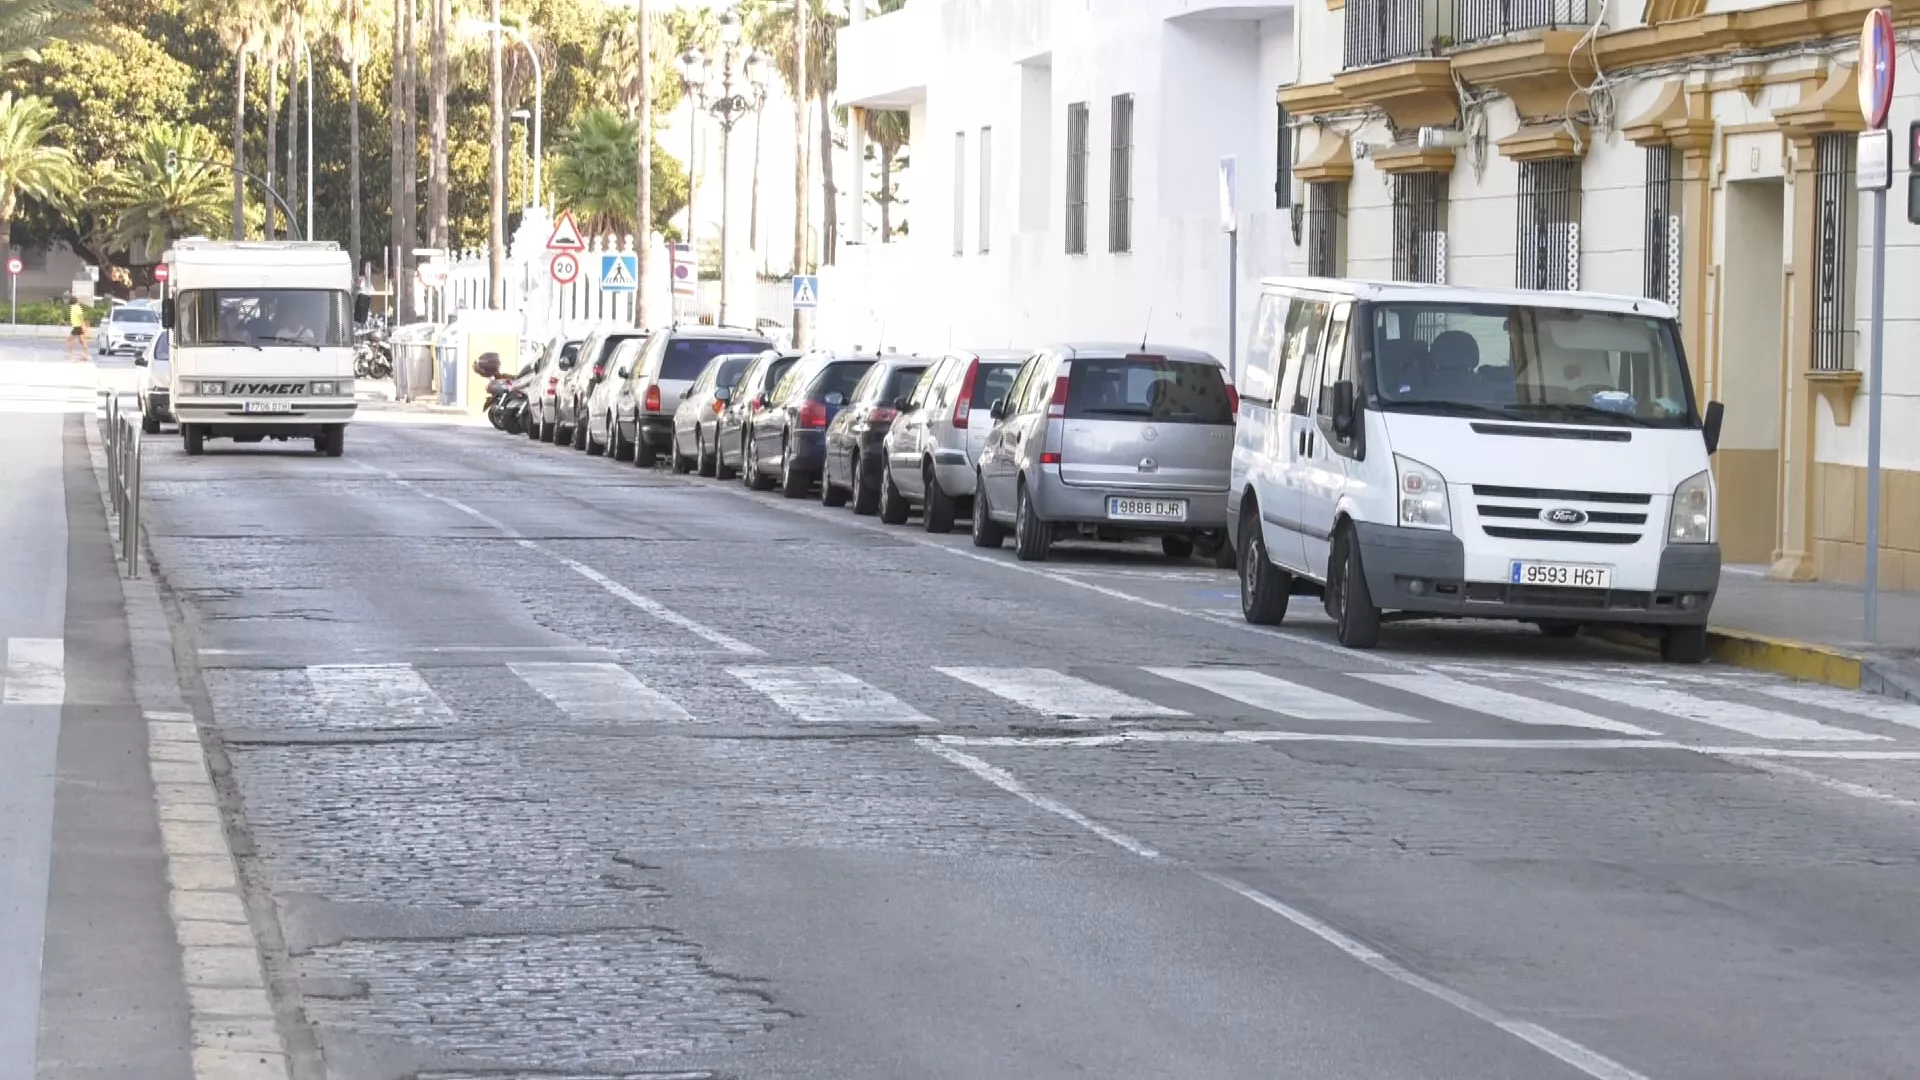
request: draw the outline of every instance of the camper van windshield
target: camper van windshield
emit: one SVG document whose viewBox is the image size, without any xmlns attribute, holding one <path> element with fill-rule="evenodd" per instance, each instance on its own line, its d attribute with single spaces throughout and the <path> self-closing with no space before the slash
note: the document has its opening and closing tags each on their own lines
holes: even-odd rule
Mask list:
<svg viewBox="0 0 1920 1080">
<path fill-rule="evenodd" d="M 352 315 L 349 295 L 345 291 L 312 289 L 189 289 L 181 293 L 176 304 L 175 332 L 180 345 L 247 345 L 261 348 L 284 347 L 352 346 Z"/>
<path fill-rule="evenodd" d="M 1670 322 L 1642 315 L 1538 306 L 1384 303 L 1372 307 L 1373 354 L 1379 405 L 1388 410 L 1611 426 L 1678 428 L 1699 426 L 1686 371 Z"/>
</svg>

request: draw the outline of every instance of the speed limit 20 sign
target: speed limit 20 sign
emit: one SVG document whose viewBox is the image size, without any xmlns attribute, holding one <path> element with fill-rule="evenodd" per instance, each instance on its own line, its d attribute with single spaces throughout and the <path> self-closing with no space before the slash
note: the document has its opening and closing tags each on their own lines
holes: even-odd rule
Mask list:
<svg viewBox="0 0 1920 1080">
<path fill-rule="evenodd" d="M 570 251 L 560 251 L 553 256 L 550 266 L 551 275 L 558 284 L 570 284 L 577 278 L 580 268 L 579 259 Z"/>
</svg>

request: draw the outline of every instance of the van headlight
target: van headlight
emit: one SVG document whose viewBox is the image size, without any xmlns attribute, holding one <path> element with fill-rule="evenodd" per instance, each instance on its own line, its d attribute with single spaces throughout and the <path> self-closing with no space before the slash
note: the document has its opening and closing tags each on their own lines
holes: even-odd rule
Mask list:
<svg viewBox="0 0 1920 1080">
<path fill-rule="evenodd" d="M 227 392 L 223 381 L 201 381 L 196 384 L 198 394 L 209 396 L 222 396 Z"/>
<path fill-rule="evenodd" d="M 1396 454 L 1394 458 L 1397 475 L 1398 497 L 1398 519 L 1400 527 L 1451 530 L 1450 512 L 1444 477 L 1432 468 L 1418 461 Z"/>
<path fill-rule="evenodd" d="M 311 391 L 312 395 L 318 397 L 329 397 L 336 396 L 338 389 L 338 384 L 333 381 L 317 381 L 312 384 Z"/>
<path fill-rule="evenodd" d="M 1674 490 L 1667 539 L 1669 544 L 1701 544 L 1713 542 L 1714 502 L 1711 473 L 1703 470 L 1681 482 Z"/>
</svg>

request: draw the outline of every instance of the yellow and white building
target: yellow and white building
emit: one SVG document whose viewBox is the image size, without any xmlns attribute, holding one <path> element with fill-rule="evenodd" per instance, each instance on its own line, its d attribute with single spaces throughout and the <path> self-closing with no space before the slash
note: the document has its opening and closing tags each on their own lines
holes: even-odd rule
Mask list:
<svg viewBox="0 0 1920 1080">
<path fill-rule="evenodd" d="M 1864 569 L 1869 198 L 1855 192 L 1855 134 L 1862 129 L 1854 64 L 1866 0 L 1301 0 L 1294 13 L 1299 77 L 1277 94 L 1293 128 L 1293 265 L 1313 272 L 1482 285 L 1576 288 L 1666 298 L 1681 312 L 1683 339 L 1701 398 L 1723 400 L 1728 414 L 1717 465 L 1723 549 L 1731 563 L 1766 564 L 1775 578 L 1859 582 Z M 1888 211 L 1881 584 L 1920 589 L 1920 227 L 1905 222 L 1908 124 L 1920 118 L 1920 67 L 1908 37 L 1920 18 L 1920 0 L 1897 0 L 1893 11 L 1901 42 L 1893 112 L 1894 180 Z"/>
</svg>

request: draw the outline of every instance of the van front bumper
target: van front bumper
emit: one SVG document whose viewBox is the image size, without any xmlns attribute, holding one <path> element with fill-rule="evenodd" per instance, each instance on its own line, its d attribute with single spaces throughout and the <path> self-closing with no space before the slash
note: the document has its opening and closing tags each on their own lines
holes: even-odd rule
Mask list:
<svg viewBox="0 0 1920 1080">
<path fill-rule="evenodd" d="M 250 413 L 245 411 L 241 401 L 203 398 L 178 398 L 171 403 L 175 417 L 179 423 L 238 429 L 292 427 L 347 423 L 352 420 L 358 405 L 353 399 L 295 401 L 288 412 Z"/>
<path fill-rule="evenodd" d="M 1358 523 L 1354 525 L 1372 602 L 1381 609 L 1450 617 L 1675 625 L 1705 625 L 1719 583 L 1721 555 L 1717 544 L 1667 546 L 1661 551 L 1654 587 L 1650 590 L 1616 588 L 1605 590 L 1522 585 L 1465 580 L 1466 551 L 1460 538 L 1447 532 Z"/>
<path fill-rule="evenodd" d="M 1097 524 L 1132 533 L 1160 535 L 1224 529 L 1227 525 L 1226 492 L 1184 489 L 1148 489 L 1069 485 L 1043 468 L 1029 474 L 1030 497 L 1041 520 L 1052 523 Z M 1107 509 L 1109 497 L 1184 500 L 1187 505 L 1186 519 L 1179 521 L 1153 521 L 1109 518 Z"/>
</svg>

